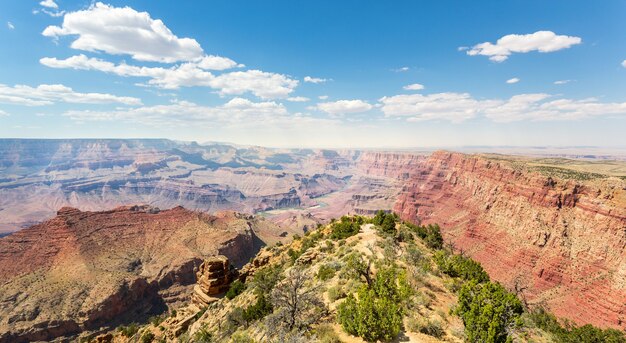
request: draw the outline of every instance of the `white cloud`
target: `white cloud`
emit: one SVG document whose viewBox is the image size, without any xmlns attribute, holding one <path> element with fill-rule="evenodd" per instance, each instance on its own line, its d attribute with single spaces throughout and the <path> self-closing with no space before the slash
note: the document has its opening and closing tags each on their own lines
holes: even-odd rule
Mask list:
<svg viewBox="0 0 626 343">
<path fill-rule="evenodd" d="M 225 95 L 235 95 L 242 94 L 248 91 L 259 97 L 266 99 L 269 98 L 280 98 L 288 96 L 298 85 L 298 81 L 281 74 L 264 72 L 259 70 L 249 70 L 245 71 L 240 71 L 223 74 L 216 77 L 210 82 L 210 86 L 219 90 L 220 94 Z"/>
<path fill-rule="evenodd" d="M 287 100 L 291 102 L 306 102 L 310 101 L 310 99 L 306 97 L 301 96 L 298 96 L 294 97 L 290 97 L 285 100 Z"/>
<path fill-rule="evenodd" d="M 298 86 L 298 81 L 281 74 L 272 73 L 255 70 L 240 71 L 227 73 L 216 76 L 209 72 L 202 69 L 194 62 L 184 63 L 170 68 L 154 67 L 142 67 L 123 64 L 117 64 L 99 59 L 91 58 L 81 54 L 62 60 L 46 57 L 39 60 L 41 64 L 54 68 L 68 68 L 82 70 L 97 70 L 125 77 L 136 77 L 149 78 L 147 84 L 165 89 L 176 89 L 183 87 L 201 86 L 216 89 L 223 95 L 238 95 L 249 92 L 262 98 L 280 98 L 288 96 Z"/>
<path fill-rule="evenodd" d="M 328 79 L 312 77 L 308 76 L 305 76 L 304 78 L 304 82 L 317 84 L 322 83 L 324 83 L 328 81 Z"/>
<path fill-rule="evenodd" d="M 495 62 L 504 62 L 513 53 L 525 53 L 533 51 L 546 52 L 552 52 L 568 48 L 574 45 L 580 44 L 582 41 L 580 37 L 561 35 L 557 35 L 551 31 L 538 31 L 534 33 L 522 35 L 514 34 L 507 35 L 502 37 L 494 44 L 490 42 L 486 42 L 478 44 L 465 52 L 471 56 L 479 55 L 489 56 L 489 59 Z"/>
<path fill-rule="evenodd" d="M 416 83 L 412 84 L 410 84 L 403 87 L 403 89 L 408 90 L 423 90 L 425 88 L 422 84 Z"/>
<path fill-rule="evenodd" d="M 335 115 L 355 113 L 365 112 L 370 110 L 374 107 L 366 102 L 362 100 L 340 100 L 338 101 L 321 103 L 317 104 L 316 108 L 331 115 Z"/>
<path fill-rule="evenodd" d="M 573 80 L 558 80 L 553 83 L 556 85 L 561 85 L 566 84 L 572 81 Z"/>
<path fill-rule="evenodd" d="M 7 116 L 8 116 L 10 115 L 6 112 L 2 110 L 0 110 L 0 117 Z"/>
<path fill-rule="evenodd" d="M 386 117 L 404 117 L 412 121 L 421 120 L 442 119 L 457 122 L 472 118 L 479 112 L 481 106 L 480 102 L 474 99 L 467 93 L 439 93 L 427 95 L 417 94 L 399 95 L 381 98 L 380 101 L 383 105 L 381 108 Z"/>
<path fill-rule="evenodd" d="M 81 122 L 96 121 L 134 122 L 152 126 L 169 128 L 176 127 L 197 127 L 201 124 L 204 128 L 213 126 L 220 129 L 247 130 L 257 130 L 261 127 L 265 130 L 292 130 L 296 128 L 307 128 L 325 126 L 337 124 L 337 120 L 316 118 L 299 113 L 290 114 L 282 104 L 271 101 L 261 102 L 254 102 L 241 98 L 235 98 L 222 105 L 213 107 L 200 105 L 186 101 L 175 101 L 169 104 L 125 109 L 118 109 L 110 111 L 67 111 L 63 115 L 73 120 Z"/>
<path fill-rule="evenodd" d="M 551 120 L 572 120 L 607 115 L 626 115 L 626 103 L 603 103 L 593 98 L 579 100 L 567 99 L 557 99 L 551 100 L 553 96 L 542 93 L 517 95 L 505 100 L 495 99 L 477 100 L 467 93 L 438 93 L 428 95 L 416 94 L 391 96 L 380 99 L 382 112 L 388 117 L 403 117 L 410 121 L 437 120 L 448 120 L 452 122 L 460 122 L 481 115 L 497 122 L 506 122 L 524 120 L 542 121 Z"/>
<path fill-rule="evenodd" d="M 56 4 L 54 0 L 44 0 L 39 3 L 39 4 L 44 7 L 55 9 L 58 9 L 58 5 Z"/>
<path fill-rule="evenodd" d="M 622 66 L 626 68 L 626 60 L 624 60 L 621 64 Z"/>
<path fill-rule="evenodd" d="M 102 104 L 119 103 L 127 105 L 141 105 L 141 100 L 133 97 L 122 97 L 104 93 L 82 93 L 76 92 L 69 87 L 59 84 L 43 84 L 36 87 L 32 87 L 24 85 L 18 85 L 11 87 L 6 85 L 0 84 L 0 102 L 5 103 L 29 106 L 37 106 L 50 105 L 56 102 L 61 102 L 83 104 Z"/>
<path fill-rule="evenodd" d="M 317 97 L 319 98 L 318 99 L 322 100 L 326 100 L 330 97 L 327 95 L 322 95 Z"/>
<path fill-rule="evenodd" d="M 519 82 L 520 80 L 519 78 L 515 77 L 510 79 L 509 79 L 505 82 L 508 84 L 514 84 Z"/>
<path fill-rule="evenodd" d="M 14 30 L 15 28 L 15 27 L 11 22 L 7 22 L 7 26 L 10 30 Z"/>
<path fill-rule="evenodd" d="M 148 12 L 138 12 L 129 7 L 118 8 L 98 2 L 87 9 L 65 14 L 62 26 L 49 26 L 43 31 L 42 35 L 55 38 L 68 35 L 78 36 L 71 44 L 71 48 L 88 51 L 100 51 L 115 55 L 126 54 L 137 60 L 171 63 L 173 62 L 197 60 L 203 57 L 203 51 L 196 39 L 186 38 L 179 38 L 170 31 L 161 20 L 151 18 Z"/>
<path fill-rule="evenodd" d="M 200 68 L 207 70 L 224 70 L 233 68 L 238 67 L 244 67 L 244 64 L 238 64 L 231 59 L 225 57 L 209 55 L 202 58 L 197 64 Z"/>
</svg>

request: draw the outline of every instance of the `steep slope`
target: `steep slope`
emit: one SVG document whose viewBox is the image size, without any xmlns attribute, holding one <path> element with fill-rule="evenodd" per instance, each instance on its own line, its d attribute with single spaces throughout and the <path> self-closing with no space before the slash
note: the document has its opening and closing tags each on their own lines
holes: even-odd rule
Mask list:
<svg viewBox="0 0 626 343">
<path fill-rule="evenodd" d="M 439 223 L 447 241 L 482 264 L 492 278 L 504 283 L 509 289 L 519 289 L 529 303 L 545 305 L 558 316 L 570 319 L 580 324 L 590 323 L 601 326 L 626 328 L 626 185 L 623 180 L 607 178 L 586 181 L 557 179 L 516 167 L 508 163 L 496 161 L 478 156 L 444 152 L 436 152 L 418 166 L 404 186 L 394 208 L 403 219 L 425 223 Z"/>
<path fill-rule="evenodd" d="M 62 208 L 55 218 L 0 239 L 0 342 L 19 342 L 50 339 L 108 327 L 131 318 L 135 320 L 151 312 L 162 310 L 166 304 L 183 301 L 188 298 L 191 285 L 195 282 L 195 269 L 206 257 L 219 254 L 226 255 L 236 264 L 241 264 L 256 253 L 262 244 L 255 232 L 269 240 L 277 240 L 281 232 L 272 224 L 257 218 L 230 213 L 219 213 L 213 216 L 187 210 L 181 207 L 161 211 L 150 206 L 130 206 L 102 212 L 84 212 L 71 208 Z"/>
</svg>

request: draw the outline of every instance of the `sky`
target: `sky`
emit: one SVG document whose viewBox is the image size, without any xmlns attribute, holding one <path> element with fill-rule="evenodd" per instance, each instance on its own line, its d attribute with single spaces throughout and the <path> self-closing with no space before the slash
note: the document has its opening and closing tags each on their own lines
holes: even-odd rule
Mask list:
<svg viewBox="0 0 626 343">
<path fill-rule="evenodd" d="M 468 146 L 626 146 L 626 0 L 584 1 L 379 1 L 357 0 L 335 1 L 255 1 L 112 1 L 102 2 L 55 0 L 0 0 L 0 138 L 159 138 L 203 142 L 222 142 L 277 147 L 394 148 Z"/>
</svg>

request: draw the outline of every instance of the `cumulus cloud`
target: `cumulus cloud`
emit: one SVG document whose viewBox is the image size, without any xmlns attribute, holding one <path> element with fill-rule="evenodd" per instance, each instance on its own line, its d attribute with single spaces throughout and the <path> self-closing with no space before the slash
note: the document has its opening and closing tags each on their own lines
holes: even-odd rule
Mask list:
<svg viewBox="0 0 626 343">
<path fill-rule="evenodd" d="M 273 101 L 255 102 L 241 98 L 234 98 L 219 106 L 204 106 L 188 101 L 174 101 L 170 104 L 166 104 L 125 109 L 117 109 L 110 111 L 67 111 L 63 115 L 77 122 L 98 121 L 135 122 L 156 127 L 195 127 L 200 124 L 206 127 L 215 125 L 221 129 L 225 128 L 242 129 L 257 129 L 261 127 L 272 129 L 290 130 L 296 127 L 306 128 L 336 124 L 337 120 L 316 118 L 299 113 L 290 114 L 282 104 Z"/>
<path fill-rule="evenodd" d="M 58 5 L 56 4 L 54 0 L 44 0 L 39 3 L 41 6 L 54 9 L 58 9 Z"/>
<path fill-rule="evenodd" d="M 70 46 L 75 49 L 93 52 L 99 51 L 117 55 L 126 54 L 137 60 L 170 63 L 180 61 L 186 61 L 197 60 L 203 57 L 203 50 L 198 42 L 191 38 L 179 38 L 170 31 L 161 20 L 151 18 L 148 12 L 139 12 L 129 7 L 118 8 L 98 2 L 87 9 L 65 14 L 62 26 L 49 26 L 42 32 L 44 36 L 56 38 L 63 36 L 77 36 Z"/>
<path fill-rule="evenodd" d="M 119 96 L 103 93 L 83 93 L 75 92 L 72 88 L 59 84 L 43 84 L 36 87 L 32 87 L 24 85 L 18 85 L 11 87 L 6 85 L 0 84 L 0 102 L 5 103 L 29 106 L 37 106 L 50 105 L 59 102 L 82 104 L 105 104 L 118 103 L 128 105 L 142 105 L 141 100 L 137 98 Z"/>
<path fill-rule="evenodd" d="M 573 80 L 558 80 L 553 83 L 556 85 L 561 85 L 566 84 L 572 81 Z"/>
<path fill-rule="evenodd" d="M 265 72 L 257 70 L 251 70 L 226 73 L 217 76 L 203 69 L 194 62 L 185 63 L 168 68 L 158 67 L 143 67 L 124 64 L 117 64 L 99 59 L 91 58 L 81 54 L 61 60 L 54 58 L 46 57 L 39 60 L 41 64 L 54 68 L 68 68 L 82 70 L 96 70 L 125 77 L 134 77 L 149 78 L 147 84 L 165 89 L 176 89 L 183 87 L 203 86 L 215 89 L 222 95 L 238 95 L 248 92 L 262 98 L 280 98 L 288 96 L 298 86 L 298 81 L 281 74 Z"/>
<path fill-rule="evenodd" d="M 338 101 L 330 102 L 326 102 L 317 104 L 316 108 L 322 111 L 332 115 L 336 115 L 365 112 L 370 110 L 374 107 L 366 102 L 362 100 L 340 100 Z"/>
<path fill-rule="evenodd" d="M 626 68 L 626 60 L 624 60 L 621 64 L 622 66 Z"/>
<path fill-rule="evenodd" d="M 245 65 L 237 63 L 231 59 L 225 57 L 209 55 L 202 58 L 197 64 L 200 68 L 207 70 L 224 70 L 233 68 L 238 67 L 244 67 Z"/>
<path fill-rule="evenodd" d="M 2 110 L 0 110 L 0 117 L 4 116 L 8 116 L 10 115 L 6 112 Z"/>
<path fill-rule="evenodd" d="M 549 120 L 572 120 L 607 115 L 626 115 L 626 103 L 603 103 L 593 98 L 579 100 L 567 99 L 558 99 L 548 94 L 540 93 L 516 95 L 506 100 L 494 99 L 477 100 L 467 93 L 438 93 L 428 95 L 416 94 L 391 96 L 379 99 L 382 105 L 381 109 L 386 117 L 398 117 L 405 118 L 410 121 L 437 120 L 447 120 L 453 122 L 459 122 L 479 116 L 483 116 L 497 122 L 506 122 L 524 120 L 544 121 Z"/>
<path fill-rule="evenodd" d="M 515 77 L 510 79 L 509 79 L 505 82 L 508 84 L 514 84 L 519 82 L 520 80 L 519 78 Z"/>
<path fill-rule="evenodd" d="M 249 91 L 261 98 L 280 98 L 288 96 L 298 85 L 298 81 L 281 74 L 265 72 L 258 70 L 248 70 L 221 74 L 211 81 L 210 86 L 219 89 L 220 94 L 227 95 L 233 95 L 242 94 Z"/>
<path fill-rule="evenodd" d="M 304 82 L 317 84 L 322 83 L 324 83 L 328 81 L 328 79 L 312 77 L 308 76 L 305 76 L 304 78 Z"/>
<path fill-rule="evenodd" d="M 293 102 L 306 102 L 310 101 L 310 99 L 306 97 L 300 96 L 296 96 L 298 97 L 291 97 L 287 98 L 288 101 Z"/>
<path fill-rule="evenodd" d="M 422 84 L 416 83 L 412 84 L 410 84 L 403 87 L 403 89 L 408 90 L 423 90 L 425 88 Z"/>
<path fill-rule="evenodd" d="M 409 121 L 440 119 L 448 120 L 454 122 L 460 122 L 467 119 L 473 118 L 479 112 L 482 105 L 481 102 L 474 99 L 467 93 L 439 93 L 427 95 L 417 94 L 399 95 L 388 97 L 384 97 L 379 100 L 382 104 L 381 108 L 386 117 L 406 117 Z"/>
<path fill-rule="evenodd" d="M 11 30 L 15 29 L 15 27 L 11 22 L 7 22 L 7 27 Z"/>
<path fill-rule="evenodd" d="M 557 35 L 551 31 L 538 31 L 534 33 L 521 35 L 512 34 L 501 37 L 496 43 L 486 42 L 475 45 L 466 51 L 468 55 L 473 56 L 478 55 L 489 56 L 489 59 L 495 62 L 504 62 L 513 53 L 527 53 L 532 51 L 545 52 L 552 52 L 567 48 L 581 43 L 582 39 L 579 37 L 563 35 Z"/>
<path fill-rule="evenodd" d="M 318 99 L 322 100 L 326 100 L 330 97 L 327 95 L 322 95 L 317 97 L 319 98 Z"/>
</svg>

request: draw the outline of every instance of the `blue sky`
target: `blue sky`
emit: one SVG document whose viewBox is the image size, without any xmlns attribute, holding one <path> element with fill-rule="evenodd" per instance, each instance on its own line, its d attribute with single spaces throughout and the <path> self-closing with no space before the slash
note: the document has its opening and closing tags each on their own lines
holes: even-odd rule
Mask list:
<svg viewBox="0 0 626 343">
<path fill-rule="evenodd" d="M 476 145 L 567 145 L 626 146 L 626 1 L 503 1 L 499 2 L 433 1 L 125 1 L 98 2 L 45 0 L 41 1 L 5 1 L 0 4 L 0 137 L 160 137 L 203 142 L 218 141 L 281 147 L 416 147 Z"/>
</svg>

